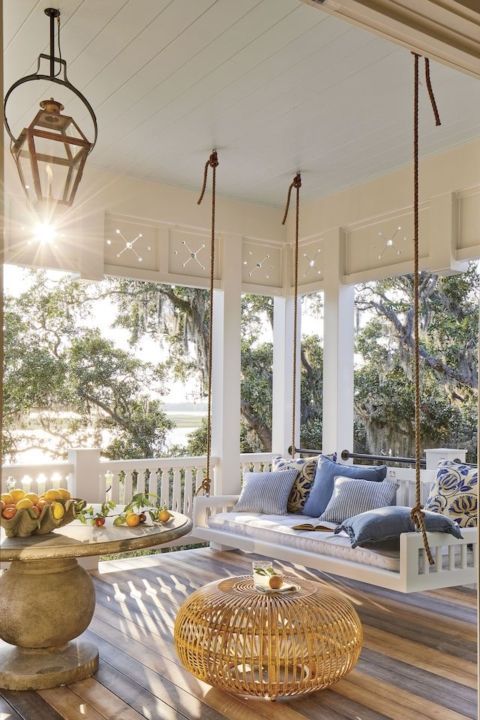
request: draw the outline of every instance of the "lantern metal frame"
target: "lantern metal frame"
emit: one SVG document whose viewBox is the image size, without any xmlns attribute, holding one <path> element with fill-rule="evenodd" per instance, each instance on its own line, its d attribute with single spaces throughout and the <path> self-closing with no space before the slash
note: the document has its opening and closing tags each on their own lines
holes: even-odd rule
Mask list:
<svg viewBox="0 0 480 720">
<path fill-rule="evenodd" d="M 79 142 L 74 138 L 65 135 L 65 144 L 84 145 L 87 150 L 80 162 L 80 167 L 72 190 L 70 194 L 70 201 L 59 201 L 69 205 L 73 202 L 75 193 L 81 178 L 86 158 L 92 151 L 97 141 L 98 135 L 98 127 L 96 115 L 91 105 L 84 95 L 68 80 L 67 71 L 67 61 L 55 55 L 55 20 L 60 17 L 60 11 L 55 8 L 47 8 L 44 12 L 49 17 L 50 25 L 50 54 L 41 53 L 38 57 L 37 68 L 35 72 L 19 79 L 9 88 L 4 99 L 4 125 L 11 141 L 11 151 L 14 157 L 21 180 L 23 171 L 19 165 L 15 150 L 25 138 L 25 128 L 21 131 L 18 137 L 13 134 L 7 116 L 7 104 L 13 92 L 20 86 L 29 82 L 40 80 L 51 82 L 64 87 L 77 96 L 89 112 L 93 125 L 93 141 L 89 142 L 72 117 L 71 122 L 84 140 Z M 49 74 L 40 73 L 41 60 L 49 60 Z M 39 116 L 39 112 L 32 122 L 28 127 L 33 126 Z M 48 138 L 48 133 L 44 132 L 41 136 Z M 50 139 L 60 140 L 52 135 Z M 59 71 L 55 71 L 59 65 Z M 59 106 L 63 108 L 59 102 Z M 22 182 L 25 191 L 25 186 Z"/>
</svg>

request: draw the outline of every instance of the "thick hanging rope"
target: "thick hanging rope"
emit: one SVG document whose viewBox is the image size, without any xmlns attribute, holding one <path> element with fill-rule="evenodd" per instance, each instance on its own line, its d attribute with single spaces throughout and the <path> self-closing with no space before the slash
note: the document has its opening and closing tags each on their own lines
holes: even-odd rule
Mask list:
<svg viewBox="0 0 480 720">
<path fill-rule="evenodd" d="M 292 381 L 292 432 L 291 457 L 294 458 L 296 453 L 296 396 L 297 354 L 298 307 L 298 292 L 299 238 L 299 213 L 300 189 L 302 185 L 300 173 L 297 173 L 289 187 L 285 211 L 282 223 L 284 225 L 287 219 L 290 203 L 292 190 L 296 189 L 296 209 L 295 232 L 294 261 L 294 311 L 293 334 L 293 358 Z"/>
<path fill-rule="evenodd" d="M 209 309 L 209 338 L 208 361 L 208 399 L 207 422 L 207 456 L 206 475 L 201 484 L 197 489 L 196 494 L 202 491 L 209 496 L 211 485 L 211 436 L 212 414 L 212 376 L 213 354 L 213 315 L 214 293 L 215 246 L 216 193 L 216 169 L 219 163 L 216 150 L 213 150 L 205 165 L 204 172 L 202 189 L 197 204 L 200 205 L 203 199 L 206 189 L 208 172 L 208 168 L 212 167 L 212 191 L 211 216 L 210 270 Z"/>
<path fill-rule="evenodd" d="M 419 334 L 420 322 L 419 272 L 419 61 L 421 56 L 413 52 L 414 56 L 414 289 L 414 374 L 415 396 L 415 473 L 416 491 L 415 504 L 411 511 L 411 516 L 416 526 L 422 533 L 424 547 L 430 564 L 434 566 L 434 561 L 429 544 L 425 526 L 423 507 L 421 503 L 421 478 L 420 474 L 421 452 L 421 410 L 420 387 L 420 338 Z M 425 70 L 426 82 L 437 126 L 441 124 L 430 78 L 429 60 L 425 57 Z"/>
</svg>

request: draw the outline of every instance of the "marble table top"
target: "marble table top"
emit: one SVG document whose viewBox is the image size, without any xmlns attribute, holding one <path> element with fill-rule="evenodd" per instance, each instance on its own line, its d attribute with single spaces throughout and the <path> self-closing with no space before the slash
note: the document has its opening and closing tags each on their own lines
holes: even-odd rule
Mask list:
<svg viewBox="0 0 480 720">
<path fill-rule="evenodd" d="M 64 558 L 74 558 L 117 553 L 141 549 L 170 542 L 190 532 L 193 524 L 189 517 L 179 513 L 172 513 L 172 518 L 166 523 L 152 523 L 150 519 L 144 524 L 135 527 L 113 526 L 113 518 L 107 518 L 106 524 L 102 527 L 98 528 L 88 523 L 84 526 L 78 519 L 45 535 L 34 535 L 24 538 L 7 538 L 2 528 L 0 535 L 0 561 L 19 560 L 23 561 Z"/>
</svg>

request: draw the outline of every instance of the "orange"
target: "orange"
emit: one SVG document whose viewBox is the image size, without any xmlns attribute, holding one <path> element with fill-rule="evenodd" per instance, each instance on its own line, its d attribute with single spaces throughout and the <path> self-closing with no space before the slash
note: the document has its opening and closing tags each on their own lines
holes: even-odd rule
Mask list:
<svg viewBox="0 0 480 720">
<path fill-rule="evenodd" d="M 5 493 L 1 495 L 0 498 L 6 505 L 13 504 L 13 499 L 10 493 Z"/>
<path fill-rule="evenodd" d="M 170 519 L 171 515 L 171 514 L 168 510 L 164 509 L 163 509 L 161 510 L 160 510 L 157 516 L 158 520 L 161 522 L 166 522 Z"/>
<path fill-rule="evenodd" d="M 140 517 L 138 514 L 134 513 L 129 513 L 126 517 L 126 522 L 128 526 L 133 527 L 139 525 L 140 521 Z"/>
<path fill-rule="evenodd" d="M 24 490 L 20 489 L 15 489 L 10 491 L 10 495 L 12 499 L 13 503 L 17 503 L 20 500 L 25 496 L 25 494 Z"/>
</svg>

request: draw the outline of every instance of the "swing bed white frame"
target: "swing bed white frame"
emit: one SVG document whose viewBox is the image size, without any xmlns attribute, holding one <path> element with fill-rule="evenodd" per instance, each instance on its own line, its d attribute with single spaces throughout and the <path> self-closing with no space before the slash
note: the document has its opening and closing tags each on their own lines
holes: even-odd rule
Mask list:
<svg viewBox="0 0 480 720">
<path fill-rule="evenodd" d="M 462 528 L 463 539 L 457 539 L 446 533 L 427 533 L 435 564 L 430 566 L 423 546 L 422 535 L 418 532 L 405 533 L 400 536 L 399 571 L 389 570 L 353 561 L 274 543 L 273 535 L 271 542 L 261 538 L 236 534 L 232 530 L 209 527 L 209 519 L 215 514 L 231 511 L 238 499 L 238 495 L 200 496 L 195 498 L 193 513 L 193 537 L 211 542 L 212 549 L 237 549 L 244 552 L 257 554 L 335 575 L 403 593 L 418 592 L 462 585 L 471 585 L 478 582 L 478 528 Z M 407 505 L 413 486 L 412 469 L 390 468 L 388 475 L 398 482 L 397 505 Z M 431 471 L 422 471 L 422 495 L 428 493 L 432 478 Z"/>
</svg>

